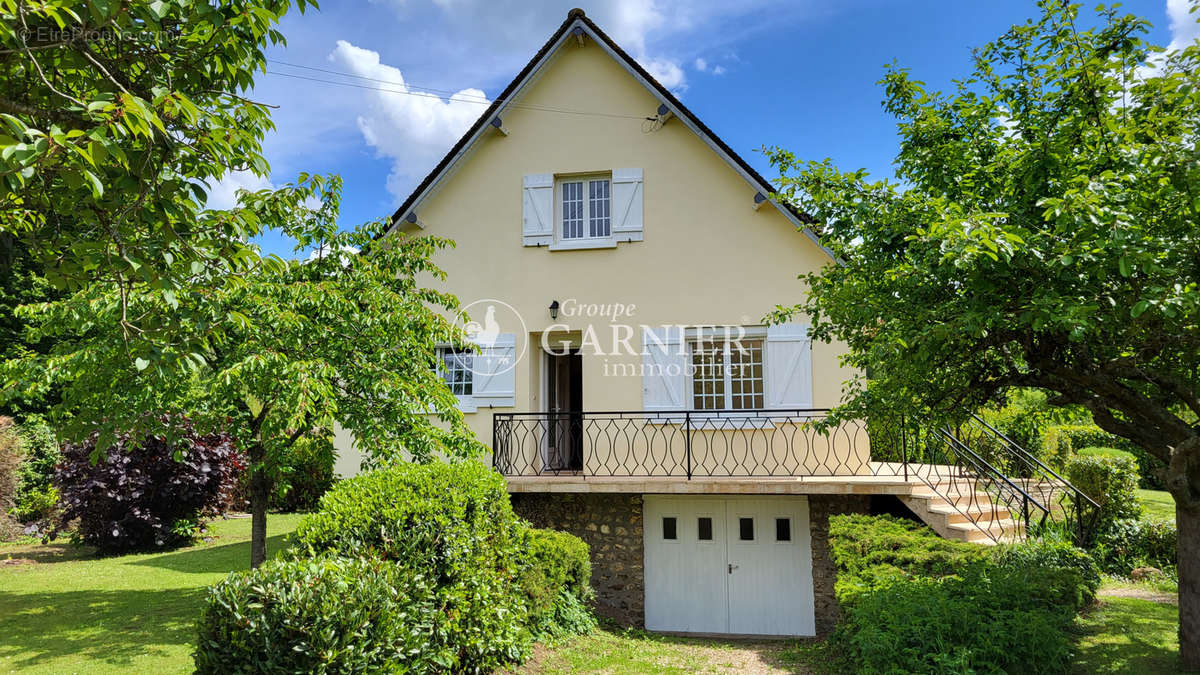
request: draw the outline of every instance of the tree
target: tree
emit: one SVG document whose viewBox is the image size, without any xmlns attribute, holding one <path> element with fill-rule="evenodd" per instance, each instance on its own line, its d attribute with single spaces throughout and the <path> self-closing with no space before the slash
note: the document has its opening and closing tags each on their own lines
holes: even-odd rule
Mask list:
<svg viewBox="0 0 1200 675">
<path fill-rule="evenodd" d="M 173 434 L 172 421 L 185 416 L 201 430 L 225 430 L 249 457 L 253 566 L 265 560 L 266 510 L 277 460 L 301 437 L 328 435 L 336 424 L 354 433 L 360 449 L 376 462 L 470 456 L 482 450 L 456 407 L 456 400 L 433 368 L 438 343 L 462 344 L 463 335 L 449 318 L 458 301 L 452 296 L 422 287 L 418 280 L 442 277 L 430 258 L 450 241 L 397 234 L 375 241 L 387 226 L 384 220 L 341 233 L 336 226 L 341 180 L 303 177 L 300 183 L 275 192 L 241 193 L 241 208 L 264 210 L 301 251 L 316 248 L 319 254 L 304 261 L 255 256 L 246 270 L 228 273 L 220 286 L 184 288 L 170 303 L 161 296 L 140 296 L 126 307 L 116 292 L 87 288 L 61 301 L 21 309 L 35 323 L 34 336 L 51 336 L 57 341 L 47 357 L 34 354 L 0 368 L 23 391 L 59 385 L 63 408 L 75 411 L 65 433 L 75 438 L 97 431 L 102 449 L 118 434 Z M 177 324 L 163 334 L 206 335 L 206 325 L 229 324 L 218 337 L 174 343 L 127 341 L 118 319 L 124 311 Z"/>
<path fill-rule="evenodd" d="M 800 311 L 812 317 L 814 338 L 845 340 L 850 364 L 872 374 L 850 387 L 841 414 L 861 414 L 878 406 L 926 411 L 945 418 L 994 400 L 1011 387 L 1036 387 L 1051 393 L 1053 404 L 1085 406 L 1099 426 L 1139 445 L 1168 465 L 1166 483 L 1177 503 L 1181 654 L 1186 667 L 1200 668 L 1200 317 L 1200 155 L 1200 45 L 1168 53 L 1143 41 L 1147 21 L 1101 7 L 1091 28 L 1080 27 L 1077 6 L 1045 0 L 1040 18 L 1021 24 L 975 52 L 973 72 L 949 94 L 932 91 L 895 64 L 885 72 L 885 108 L 899 119 L 900 145 L 895 167 L 901 183 L 870 181 L 864 172 L 839 172 L 831 161 L 803 163 L 783 149 L 766 151 L 781 173 L 780 194 L 824 225 L 824 240 L 841 262 L 807 278 L 811 294 L 796 307 L 780 307 L 779 315 Z"/>
<path fill-rule="evenodd" d="M 253 252 L 243 243 L 261 230 L 261 221 L 253 210 L 202 211 L 209 187 L 232 171 L 245 170 L 264 177 L 269 169 L 261 153 L 262 136 L 272 128 L 267 106 L 243 98 L 257 72 L 266 69 L 265 48 L 284 41 L 275 26 L 294 3 L 301 10 L 316 4 L 308 0 L 234 0 L 219 3 L 169 0 L 151 2 L 55 0 L 0 0 L 0 183 L 0 233 L 17 237 L 52 285 L 71 290 L 103 283 L 117 290 L 125 309 L 140 293 L 172 297 L 188 285 L 216 283 L 232 263 Z M 126 310 L 116 317 L 132 339 L 152 340 L 160 337 Z"/>
<path fill-rule="evenodd" d="M 25 337 L 26 322 L 17 316 L 16 308 L 25 304 L 48 301 L 62 297 L 63 293 L 54 289 L 40 274 L 40 266 L 33 260 L 24 244 L 9 234 L 0 233 L 0 360 L 16 357 L 29 350 L 45 353 L 50 348 L 49 341 L 32 344 L 26 342 Z M 0 416 L 11 416 L 21 418 L 28 414 L 44 412 L 55 400 L 54 393 L 50 392 L 46 397 L 35 400 L 14 400 L 0 406 Z"/>
</svg>

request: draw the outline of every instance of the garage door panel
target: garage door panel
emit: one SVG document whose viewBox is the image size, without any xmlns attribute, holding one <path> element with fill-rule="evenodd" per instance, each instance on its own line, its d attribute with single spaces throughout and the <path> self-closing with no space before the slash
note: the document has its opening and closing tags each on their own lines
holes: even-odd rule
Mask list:
<svg viewBox="0 0 1200 675">
<path fill-rule="evenodd" d="M 644 513 L 646 601 L 646 627 L 651 630 L 714 633 L 778 635 L 811 635 L 815 633 L 809 523 L 806 497 L 696 497 L 646 496 Z"/>
<path fill-rule="evenodd" d="M 666 499 L 656 500 L 647 499 L 644 512 L 646 600 L 646 628 L 653 630 L 712 633 L 728 633 L 724 504 L 701 500 Z M 702 528 L 700 518 L 710 519 Z"/>
</svg>

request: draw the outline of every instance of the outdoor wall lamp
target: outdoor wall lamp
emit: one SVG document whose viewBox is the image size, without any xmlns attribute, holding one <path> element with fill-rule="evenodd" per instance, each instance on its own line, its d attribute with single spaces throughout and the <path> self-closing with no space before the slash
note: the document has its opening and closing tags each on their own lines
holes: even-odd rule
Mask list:
<svg viewBox="0 0 1200 675">
<path fill-rule="evenodd" d="M 549 310 L 552 321 L 558 318 L 560 303 L 556 300 L 553 300 L 549 306 Z"/>
</svg>

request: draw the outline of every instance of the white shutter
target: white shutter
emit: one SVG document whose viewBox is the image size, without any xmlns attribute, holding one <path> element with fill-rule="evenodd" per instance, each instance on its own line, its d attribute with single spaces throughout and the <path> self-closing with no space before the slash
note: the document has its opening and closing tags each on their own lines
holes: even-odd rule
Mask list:
<svg viewBox="0 0 1200 675">
<path fill-rule="evenodd" d="M 515 355 L 515 333 L 500 333 L 492 345 L 478 345 L 472 360 L 473 381 L 472 386 L 473 398 L 477 406 L 514 407 Z"/>
<path fill-rule="evenodd" d="M 811 341 L 808 335 L 808 327 L 800 324 L 786 324 L 767 327 L 766 377 L 766 404 L 769 409 L 807 409 L 813 406 L 812 379 Z"/>
<path fill-rule="evenodd" d="M 532 174 L 523 176 L 523 225 L 522 236 L 524 246 L 549 245 L 553 243 L 554 221 L 554 178 L 552 174 Z"/>
<path fill-rule="evenodd" d="M 643 171 L 639 168 L 627 168 L 625 169 L 613 169 L 612 174 L 613 225 L 612 232 L 616 241 L 643 241 Z"/>
<path fill-rule="evenodd" d="M 642 336 L 643 376 L 643 409 L 648 411 L 681 410 L 689 407 L 686 392 L 687 353 L 683 343 L 682 326 L 670 326 L 654 329 L 644 326 Z"/>
</svg>

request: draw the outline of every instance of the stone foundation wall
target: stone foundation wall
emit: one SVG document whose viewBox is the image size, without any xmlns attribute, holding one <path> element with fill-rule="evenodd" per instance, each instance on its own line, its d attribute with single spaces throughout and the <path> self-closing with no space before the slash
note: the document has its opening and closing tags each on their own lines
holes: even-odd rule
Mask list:
<svg viewBox="0 0 1200 675">
<path fill-rule="evenodd" d="M 592 565 L 592 585 L 597 594 L 596 609 L 598 614 L 609 617 L 622 624 L 640 627 L 644 625 L 644 594 L 642 496 L 637 494 L 572 494 L 554 493 L 526 494 L 511 495 L 515 512 L 535 526 L 568 532 L 582 538 L 590 546 Z"/>
<path fill-rule="evenodd" d="M 836 580 L 836 571 L 830 554 L 828 521 L 830 516 L 845 513 L 868 513 L 870 498 L 866 496 L 852 495 L 809 495 L 809 508 L 815 603 L 815 620 L 817 636 L 824 637 L 831 633 L 840 618 L 840 608 L 834 593 L 834 584 Z"/>
<path fill-rule="evenodd" d="M 644 598 L 643 501 L 641 495 L 611 494 L 520 493 L 510 496 L 516 512 L 537 527 L 565 531 L 582 538 L 590 546 L 593 569 L 592 583 L 597 595 L 597 613 L 612 618 L 622 624 L 640 627 L 644 626 Z M 836 572 L 830 555 L 828 521 L 830 516 L 842 513 L 868 513 L 869 503 L 868 496 L 809 495 L 810 523 L 817 636 L 826 636 L 832 631 L 841 614 L 834 592 Z"/>
</svg>

